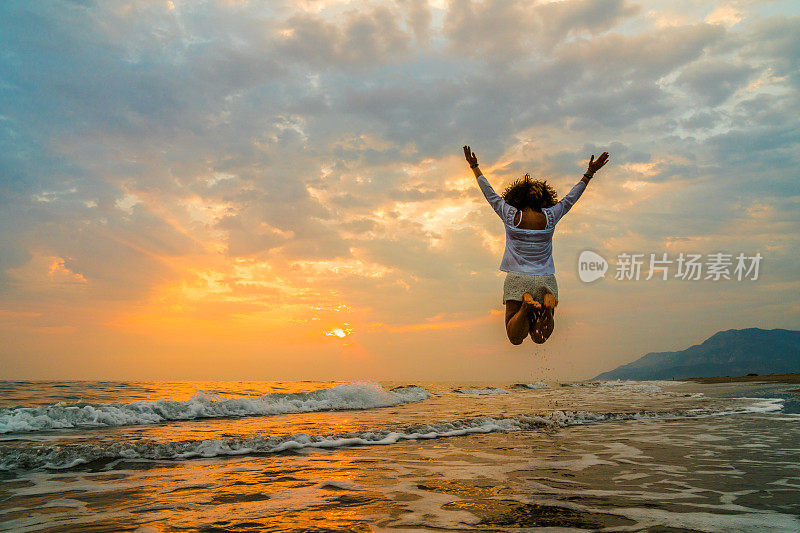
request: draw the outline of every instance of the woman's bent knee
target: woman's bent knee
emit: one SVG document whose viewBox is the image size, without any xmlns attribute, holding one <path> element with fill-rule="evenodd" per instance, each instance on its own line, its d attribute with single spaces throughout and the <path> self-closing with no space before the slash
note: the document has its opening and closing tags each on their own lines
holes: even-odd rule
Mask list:
<svg viewBox="0 0 800 533">
<path fill-rule="evenodd" d="M 513 338 L 509 336 L 509 341 L 514 345 L 519 345 L 523 343 L 525 338 L 526 337 L 524 337 L 517 339 Z"/>
</svg>

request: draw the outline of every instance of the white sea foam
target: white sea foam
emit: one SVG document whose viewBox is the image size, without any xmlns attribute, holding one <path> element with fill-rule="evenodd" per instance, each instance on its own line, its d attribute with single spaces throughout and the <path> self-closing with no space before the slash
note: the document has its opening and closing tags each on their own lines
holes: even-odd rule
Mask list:
<svg viewBox="0 0 800 533">
<path fill-rule="evenodd" d="M 74 405 L 57 404 L 52 406 L 9 408 L 0 409 L 0 433 L 32 432 L 59 429 L 126 426 L 206 418 L 235 417 L 288 414 L 333 410 L 371 409 L 425 400 L 431 396 L 425 389 L 414 386 L 400 387 L 387 391 L 378 384 L 369 382 L 357 382 L 337 385 L 329 388 L 303 393 L 275 393 L 254 397 L 225 398 L 211 392 L 199 390 L 191 399 L 185 401 L 163 400 L 145 400 L 129 403 L 103 403 L 78 406 Z"/>
<path fill-rule="evenodd" d="M 459 394 L 476 395 L 494 395 L 509 394 L 509 391 L 501 388 L 477 389 L 461 388 L 457 388 L 452 391 Z"/>
<path fill-rule="evenodd" d="M 176 460 L 193 458 L 276 453 L 307 448 L 333 448 L 366 445 L 391 445 L 403 440 L 439 438 L 500 431 L 513 431 L 529 427 L 540 426 L 554 422 L 541 418 L 527 420 L 482 417 L 468 420 L 418 425 L 401 428 L 321 435 L 300 434 L 277 437 L 258 435 L 246 438 L 231 438 L 164 442 L 141 440 L 132 442 L 91 445 L 47 445 L 35 448 L 0 448 L 0 470 L 63 469 L 94 461 L 122 459 Z"/>
<path fill-rule="evenodd" d="M 277 453 L 308 448 L 332 448 L 371 445 L 392 445 L 404 440 L 429 439 L 496 432 L 506 432 L 537 429 L 545 427 L 566 427 L 596 423 L 635 420 L 684 418 L 773 411 L 781 408 L 782 399 L 754 399 L 753 403 L 734 410 L 722 411 L 695 409 L 685 411 L 601 413 L 582 411 L 555 411 L 532 415 L 503 418 L 479 417 L 471 419 L 366 431 L 318 435 L 297 434 L 278 437 L 260 435 L 244 438 L 230 438 L 163 442 L 143 440 L 110 444 L 82 445 L 44 445 L 36 448 L 0 447 L 0 470 L 64 469 L 95 461 L 134 460 L 180 460 L 198 457 L 211 457 Z"/>
<path fill-rule="evenodd" d="M 537 382 L 535 383 L 517 383 L 512 386 L 512 388 L 519 389 L 543 389 L 548 388 L 547 384 L 543 382 Z"/>
<path fill-rule="evenodd" d="M 590 381 L 566 384 L 562 384 L 562 386 L 575 387 L 618 387 L 631 390 L 650 392 L 661 392 L 663 384 L 673 384 L 678 382 L 666 381 L 646 381 L 624 380 L 613 380 L 609 381 Z"/>
<path fill-rule="evenodd" d="M 740 400 L 749 400 L 751 403 L 745 407 L 738 409 L 717 412 L 716 414 L 722 415 L 733 414 L 738 414 L 743 412 L 752 413 L 764 413 L 780 411 L 783 407 L 785 399 L 781 398 L 752 398 L 745 397 L 741 398 L 734 398 Z"/>
</svg>

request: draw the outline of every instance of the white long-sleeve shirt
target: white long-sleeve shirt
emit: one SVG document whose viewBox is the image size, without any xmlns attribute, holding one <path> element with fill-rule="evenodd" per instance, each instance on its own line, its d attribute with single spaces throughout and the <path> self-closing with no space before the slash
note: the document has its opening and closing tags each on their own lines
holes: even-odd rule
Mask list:
<svg viewBox="0 0 800 533">
<path fill-rule="evenodd" d="M 516 227 L 514 222 L 518 209 L 510 205 L 500 196 L 493 189 L 486 178 L 482 174 L 477 177 L 478 184 L 487 200 L 504 223 L 506 234 L 506 246 L 500 267 L 501 271 L 540 275 L 554 274 L 555 270 L 552 255 L 552 239 L 555 227 L 558 222 L 569 210 L 585 190 L 586 184 L 581 180 L 553 207 L 543 208 L 542 212 L 546 218 L 546 225 L 544 229 L 535 230 Z"/>
</svg>

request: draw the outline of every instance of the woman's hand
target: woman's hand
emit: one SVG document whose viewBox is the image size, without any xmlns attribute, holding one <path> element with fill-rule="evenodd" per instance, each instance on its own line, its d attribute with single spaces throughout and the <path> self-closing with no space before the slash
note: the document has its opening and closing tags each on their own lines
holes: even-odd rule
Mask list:
<svg viewBox="0 0 800 533">
<path fill-rule="evenodd" d="M 587 173 L 594 174 L 598 170 L 604 166 L 607 161 L 609 156 L 608 152 L 603 152 L 600 157 L 596 160 L 594 160 L 594 155 L 592 155 L 588 165 L 588 169 Z"/>
<path fill-rule="evenodd" d="M 466 159 L 470 166 L 474 165 L 478 163 L 476 155 L 471 151 L 470 146 L 466 145 L 463 147 Z"/>
</svg>

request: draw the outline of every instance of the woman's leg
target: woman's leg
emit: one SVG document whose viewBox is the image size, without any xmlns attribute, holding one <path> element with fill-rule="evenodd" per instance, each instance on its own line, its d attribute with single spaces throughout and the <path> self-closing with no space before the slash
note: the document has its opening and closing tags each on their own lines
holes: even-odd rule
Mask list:
<svg viewBox="0 0 800 533">
<path fill-rule="evenodd" d="M 539 303 L 535 301 L 529 293 L 523 294 L 523 301 L 511 300 L 506 300 L 506 311 L 505 320 L 508 338 L 512 344 L 517 345 L 521 344 L 528 335 L 531 324 L 531 310 L 541 307 Z"/>
<path fill-rule="evenodd" d="M 552 293 L 546 291 L 543 298 L 543 308 L 536 321 L 531 323 L 530 334 L 532 339 L 535 343 L 540 344 L 544 343 L 549 338 L 553 331 L 554 327 L 554 318 L 555 308 L 558 303 Z"/>
</svg>

